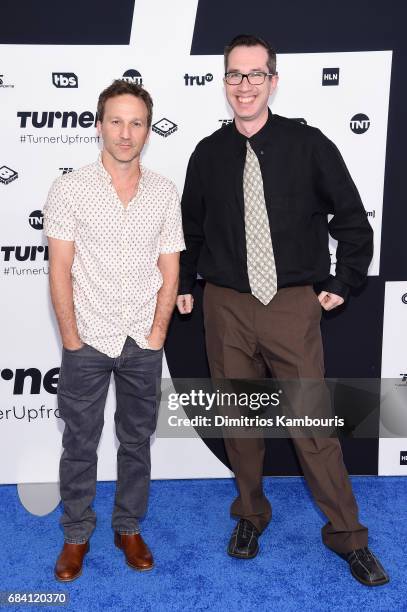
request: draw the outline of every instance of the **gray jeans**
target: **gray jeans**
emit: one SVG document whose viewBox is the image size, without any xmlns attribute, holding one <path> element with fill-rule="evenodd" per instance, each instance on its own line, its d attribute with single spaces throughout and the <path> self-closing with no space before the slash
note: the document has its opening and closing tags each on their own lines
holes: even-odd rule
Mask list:
<svg viewBox="0 0 407 612">
<path fill-rule="evenodd" d="M 65 424 L 62 444 L 64 449 L 60 463 L 60 488 L 64 511 L 61 520 L 64 532 L 65 541 L 71 543 L 84 543 L 89 539 L 96 525 L 96 515 L 91 506 L 96 492 L 97 462 L 97 450 L 104 423 L 104 408 L 112 371 L 115 377 L 116 395 L 116 407 L 115 418 L 116 434 L 120 444 L 117 455 L 117 485 L 112 520 L 112 529 L 123 534 L 139 533 L 138 519 L 144 515 L 147 508 L 150 480 L 150 438 L 156 426 L 159 398 L 159 384 L 162 368 L 162 350 L 142 349 L 128 336 L 121 354 L 118 358 L 112 358 L 87 345 L 75 351 L 63 350 L 58 389 L 58 401 L 59 413 Z"/>
</svg>

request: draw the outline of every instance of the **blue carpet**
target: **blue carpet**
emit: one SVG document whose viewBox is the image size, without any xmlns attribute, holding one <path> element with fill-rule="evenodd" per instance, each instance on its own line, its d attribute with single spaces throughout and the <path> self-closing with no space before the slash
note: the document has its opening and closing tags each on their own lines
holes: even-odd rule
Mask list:
<svg viewBox="0 0 407 612">
<path fill-rule="evenodd" d="M 265 490 L 273 506 L 273 521 L 260 540 L 261 551 L 254 560 L 240 561 L 229 557 L 224 553 L 234 522 L 229 518 L 227 510 L 236 491 L 232 480 L 152 481 L 149 514 L 143 525 L 143 534 L 154 554 L 156 565 L 151 572 L 139 573 L 126 566 L 121 552 L 113 546 L 110 518 L 115 483 L 98 483 L 95 505 L 99 523 L 91 541 L 91 550 L 86 559 L 82 577 L 73 583 L 61 584 L 53 580 L 53 566 L 62 544 L 62 534 L 58 526 L 59 510 L 43 518 L 31 516 L 21 506 L 15 486 L 0 486 L 2 558 L 0 573 L 0 591 L 69 592 L 70 604 L 59 608 L 47 606 L 46 610 L 72 610 L 80 612 L 104 610 L 125 611 L 192 611 L 197 610 L 253 612 L 262 611 L 372 610 L 385 612 L 407 610 L 406 552 L 407 538 L 407 478 L 353 477 L 352 482 L 360 507 L 361 521 L 370 527 L 370 547 L 380 558 L 391 577 L 391 583 L 382 587 L 370 588 L 360 585 L 350 576 L 347 564 L 321 544 L 320 531 L 324 520 L 313 504 L 302 478 L 265 478 Z M 7 606 L 8 610 L 40 609 L 36 606 Z"/>
</svg>

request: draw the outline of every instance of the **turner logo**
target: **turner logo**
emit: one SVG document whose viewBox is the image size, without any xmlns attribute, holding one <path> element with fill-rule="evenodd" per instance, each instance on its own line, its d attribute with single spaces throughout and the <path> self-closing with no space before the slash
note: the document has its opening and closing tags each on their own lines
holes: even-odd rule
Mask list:
<svg viewBox="0 0 407 612">
<path fill-rule="evenodd" d="M 0 375 L 4 381 L 13 381 L 13 395 L 21 395 L 26 392 L 37 396 L 41 391 L 42 387 L 46 392 L 56 395 L 60 367 L 49 369 L 43 376 L 40 370 L 36 368 L 29 368 L 25 369 L 19 368 L 14 371 L 8 368 L 1 370 Z"/>
<path fill-rule="evenodd" d="M 137 70 L 133 69 L 128 69 L 130 70 L 125 71 L 122 76 L 121 79 L 127 82 L 141 86 L 143 83 L 142 75 Z"/>
<path fill-rule="evenodd" d="M 0 183 L 7 185 L 12 182 L 18 178 L 18 173 L 14 170 L 6 166 L 1 166 L 0 169 Z"/>
<path fill-rule="evenodd" d="M 67 72 L 52 72 L 52 82 L 56 88 L 78 88 L 78 78 L 75 73 Z"/>
<path fill-rule="evenodd" d="M 400 465 L 407 465 L 407 451 L 400 451 Z"/>
<path fill-rule="evenodd" d="M 401 300 L 404 304 L 407 304 L 407 293 L 406 293 L 402 295 Z"/>
<path fill-rule="evenodd" d="M 38 245 L 40 246 L 3 246 L 0 248 L 1 258 L 4 262 L 17 261 L 21 262 L 24 261 L 37 261 L 37 259 L 44 261 L 48 261 L 49 257 L 48 246 Z"/>
<path fill-rule="evenodd" d="M 80 113 L 73 111 L 18 111 L 17 116 L 20 120 L 20 128 L 34 127 L 35 128 L 50 128 L 54 127 L 65 128 L 75 128 L 78 126 L 84 128 L 88 128 L 96 125 L 97 121 L 97 114 L 89 111 L 84 111 Z"/>
<path fill-rule="evenodd" d="M 339 68 L 323 68 L 322 77 L 322 85 L 325 86 L 339 85 Z"/>
<path fill-rule="evenodd" d="M 210 72 L 205 75 L 201 76 L 195 76 L 197 75 L 191 76 L 186 73 L 184 76 L 184 81 L 186 86 L 191 86 L 195 85 L 202 86 L 204 85 L 208 82 L 212 82 L 213 80 L 213 76 Z"/>
<path fill-rule="evenodd" d="M 163 118 L 152 125 L 152 130 L 161 136 L 166 137 L 174 133 L 178 128 L 177 124 L 165 118 Z"/>
<path fill-rule="evenodd" d="M 353 116 L 350 122 L 350 127 L 353 133 L 358 134 L 363 134 L 369 129 L 370 125 L 370 120 L 368 116 L 362 113 L 360 113 Z"/>
<path fill-rule="evenodd" d="M 38 230 L 42 230 L 43 228 L 43 215 L 42 211 L 38 210 L 34 210 L 29 216 L 29 223 L 32 228 Z"/>
</svg>

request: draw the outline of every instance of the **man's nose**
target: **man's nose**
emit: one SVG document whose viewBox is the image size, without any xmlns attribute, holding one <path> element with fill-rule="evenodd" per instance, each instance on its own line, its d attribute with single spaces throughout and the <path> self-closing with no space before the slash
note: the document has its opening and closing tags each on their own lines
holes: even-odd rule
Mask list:
<svg viewBox="0 0 407 612">
<path fill-rule="evenodd" d="M 125 139 L 129 139 L 130 136 L 129 127 L 127 124 L 123 123 L 122 126 L 120 134 L 121 138 Z"/>
<path fill-rule="evenodd" d="M 239 86 L 239 89 L 246 91 L 252 88 L 252 85 L 249 83 L 247 75 L 243 75 L 242 81 Z"/>
</svg>

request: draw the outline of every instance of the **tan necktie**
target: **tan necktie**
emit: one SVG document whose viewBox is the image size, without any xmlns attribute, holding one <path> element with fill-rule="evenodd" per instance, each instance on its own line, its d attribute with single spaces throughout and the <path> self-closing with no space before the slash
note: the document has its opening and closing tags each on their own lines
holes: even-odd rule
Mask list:
<svg viewBox="0 0 407 612">
<path fill-rule="evenodd" d="M 268 216 L 265 202 L 263 184 L 259 161 L 248 140 L 247 141 L 247 151 L 243 177 L 243 184 L 245 219 L 245 225 L 247 256 L 247 263 L 249 282 L 252 294 L 266 306 L 277 292 L 277 277 Z"/>
</svg>

